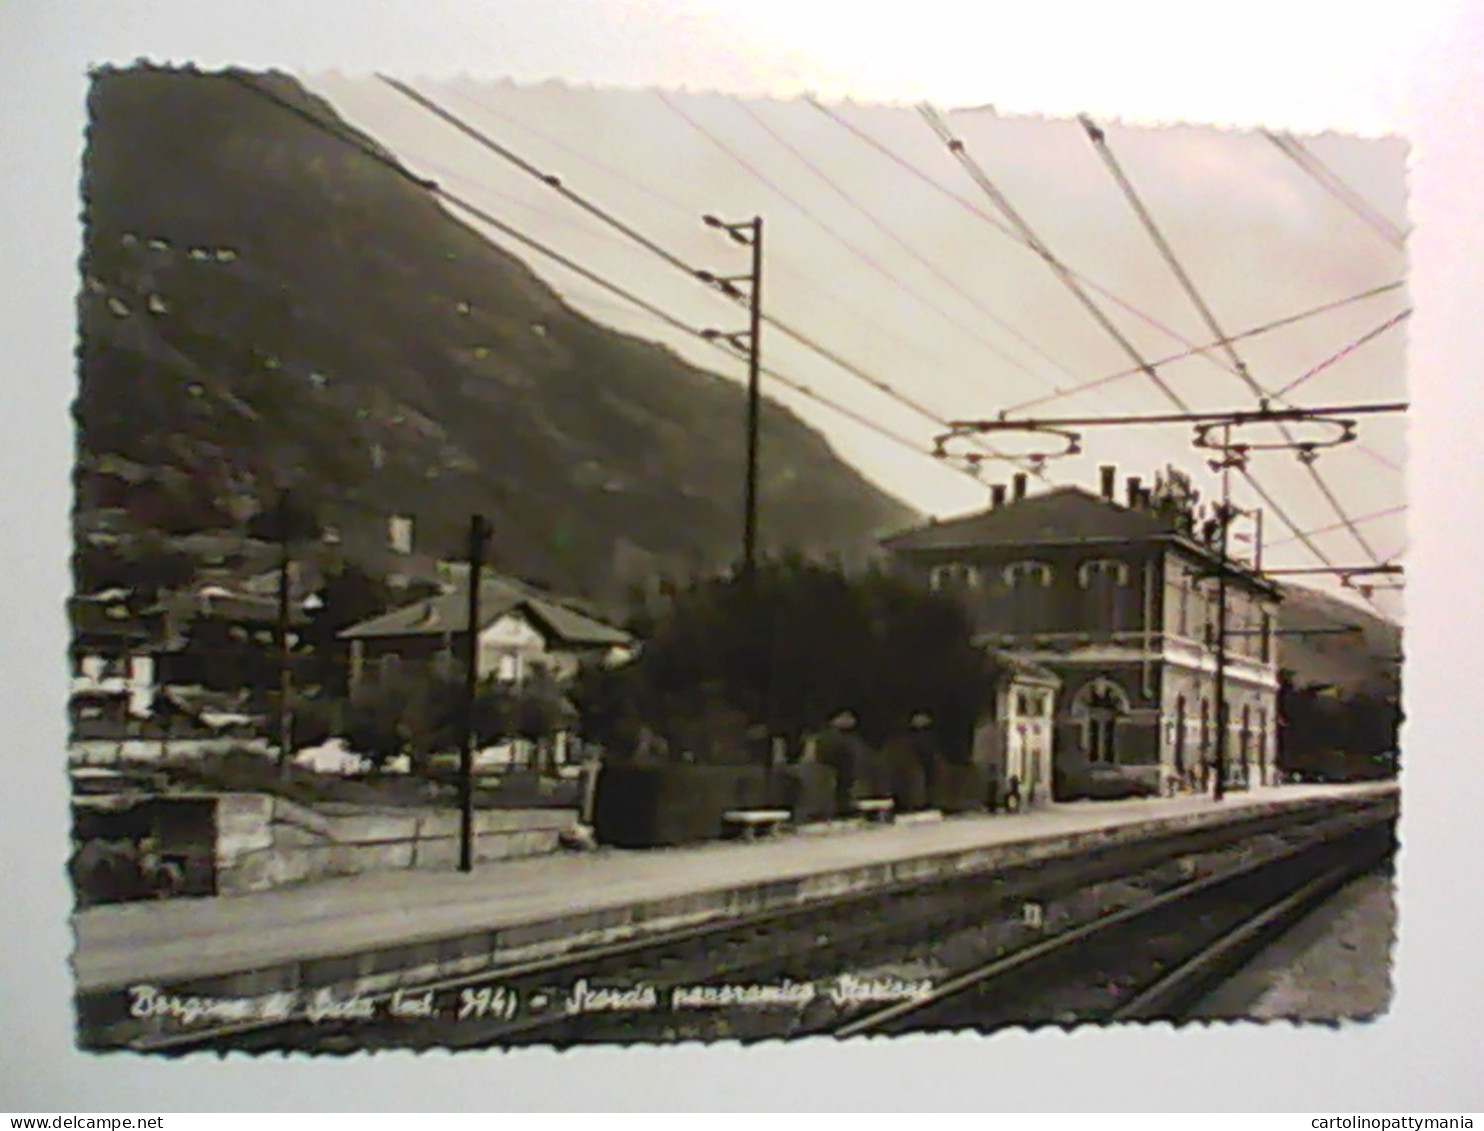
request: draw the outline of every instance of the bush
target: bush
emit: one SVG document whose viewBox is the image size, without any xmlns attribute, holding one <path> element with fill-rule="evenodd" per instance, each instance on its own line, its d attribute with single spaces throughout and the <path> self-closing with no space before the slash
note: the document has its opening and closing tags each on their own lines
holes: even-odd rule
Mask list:
<svg viewBox="0 0 1484 1131">
<path fill-rule="evenodd" d="M 597 837 L 601 843 L 633 848 L 683 844 L 722 838 L 725 812 L 732 809 L 762 807 L 767 801 L 764 769 L 756 766 L 710 766 L 685 764 L 647 766 L 605 765 L 598 777 L 594 809 L 594 824 Z"/>
<path fill-rule="evenodd" d="M 896 810 L 900 812 L 913 812 L 925 808 L 928 800 L 927 776 L 917 754 L 907 743 L 892 743 L 886 751 L 886 755 L 890 778 L 890 794 L 895 800 Z"/>
<path fill-rule="evenodd" d="M 878 798 L 892 795 L 894 780 L 889 756 L 871 747 L 851 736 L 847 741 L 840 741 L 827 738 L 821 742 L 817 757 L 820 764 L 832 769 L 835 777 L 835 803 L 837 811 L 847 810 L 853 801 L 868 798 Z"/>
<path fill-rule="evenodd" d="M 141 873 L 137 844 L 127 840 L 88 840 L 76 851 L 69 865 L 78 907 L 84 908 L 100 904 L 122 902 L 143 898 L 147 893 L 147 886 Z"/>
<path fill-rule="evenodd" d="M 795 822 L 822 821 L 832 819 L 836 813 L 836 784 L 835 771 L 830 767 L 817 762 L 776 767 L 772 772 L 772 786 L 768 800 L 768 805 L 791 810 Z"/>
<path fill-rule="evenodd" d="M 981 767 L 973 763 L 952 763 L 945 760 L 938 765 L 930 801 L 932 806 L 946 813 L 958 813 L 985 809 L 989 785 L 987 775 Z"/>
<path fill-rule="evenodd" d="M 290 700 L 293 745 L 296 750 L 319 746 L 336 736 L 345 718 L 345 707 L 342 701 L 326 698 L 300 696 Z"/>
</svg>

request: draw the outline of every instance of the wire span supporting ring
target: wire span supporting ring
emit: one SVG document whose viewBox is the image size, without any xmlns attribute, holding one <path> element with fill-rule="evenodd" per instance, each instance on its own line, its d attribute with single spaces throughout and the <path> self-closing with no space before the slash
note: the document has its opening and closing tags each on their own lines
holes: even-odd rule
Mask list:
<svg viewBox="0 0 1484 1131">
<path fill-rule="evenodd" d="M 957 423 L 947 432 L 934 438 L 933 457 L 978 474 L 985 462 L 993 459 L 1028 463 L 1031 468 L 1038 471 L 1051 461 L 1081 454 L 1081 434 L 1070 430 L 1009 421 L 992 422 Z M 1022 432 L 1040 436 L 1053 436 L 1063 444 L 1060 450 L 1027 452 L 1012 455 L 995 452 L 950 452 L 949 444 L 981 433 Z"/>
<path fill-rule="evenodd" d="M 1213 470 L 1246 468 L 1252 454 L 1269 451 L 1293 451 L 1300 463 L 1314 465 L 1322 451 L 1357 441 L 1356 421 L 1339 417 L 1323 416 L 1302 416 L 1303 422 L 1335 429 L 1334 435 L 1314 440 L 1286 440 L 1270 442 L 1232 440 L 1231 433 L 1234 429 L 1295 418 L 1292 414 L 1280 413 L 1265 414 L 1259 413 L 1242 419 L 1206 421 L 1195 425 L 1193 446 L 1219 454 L 1209 462 Z"/>
</svg>

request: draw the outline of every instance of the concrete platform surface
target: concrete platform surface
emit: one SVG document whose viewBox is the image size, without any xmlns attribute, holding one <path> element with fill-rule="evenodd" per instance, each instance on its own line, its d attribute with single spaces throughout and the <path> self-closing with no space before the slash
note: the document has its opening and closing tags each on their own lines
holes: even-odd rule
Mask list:
<svg viewBox="0 0 1484 1131">
<path fill-rule="evenodd" d="M 1069 803 L 1026 814 L 960 816 L 933 823 L 871 827 L 819 836 L 786 835 L 750 842 L 726 842 L 652 850 L 603 850 L 490 863 L 469 874 L 393 872 L 327 880 L 255 894 L 100 906 L 76 913 L 74 969 L 80 993 L 220 976 L 323 958 L 341 957 L 535 924 L 552 924 L 600 916 L 606 929 L 630 927 L 646 918 L 635 911 L 644 904 L 656 908 L 650 919 L 681 913 L 697 918 L 736 910 L 715 895 L 749 888 L 776 893 L 789 884 L 788 900 L 817 898 L 927 872 L 926 867 L 957 859 L 959 867 L 985 867 L 985 849 L 1014 851 L 1015 846 L 1058 842 L 1063 849 L 1102 832 L 1200 824 L 1264 807 L 1374 795 L 1396 789 L 1387 785 L 1283 786 L 1233 794 L 1219 804 L 1205 797 Z"/>
</svg>

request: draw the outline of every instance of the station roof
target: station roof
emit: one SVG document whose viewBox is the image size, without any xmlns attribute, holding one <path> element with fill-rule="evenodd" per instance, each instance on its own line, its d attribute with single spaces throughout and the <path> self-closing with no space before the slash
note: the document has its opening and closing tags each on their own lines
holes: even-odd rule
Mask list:
<svg viewBox="0 0 1484 1131">
<path fill-rule="evenodd" d="M 1083 545 L 1165 542 L 1179 547 L 1192 557 L 1217 568 L 1217 554 L 1179 529 L 1173 517 L 1119 504 L 1076 486 L 1066 486 L 944 522 L 933 522 L 884 539 L 881 545 L 892 553 L 931 559 L 947 557 L 954 551 L 1008 547 L 1072 547 Z M 1242 566 L 1228 563 L 1229 576 L 1259 588 L 1276 598 L 1283 594 L 1280 586 Z"/>
<path fill-rule="evenodd" d="M 882 545 L 895 552 L 929 551 L 1000 545 L 1071 544 L 1093 540 L 1146 540 L 1176 534 L 1173 522 L 1148 513 L 1121 506 L 1075 486 L 1067 486 L 948 521 L 932 523 L 886 538 Z"/>
</svg>

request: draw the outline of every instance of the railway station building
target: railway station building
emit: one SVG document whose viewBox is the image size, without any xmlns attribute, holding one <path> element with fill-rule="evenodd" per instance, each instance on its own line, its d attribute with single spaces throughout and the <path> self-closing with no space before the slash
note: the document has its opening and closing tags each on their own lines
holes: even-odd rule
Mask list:
<svg viewBox="0 0 1484 1131">
<path fill-rule="evenodd" d="M 1058 683 L 1050 703 L 1052 759 L 1057 796 L 1111 796 L 1121 787 L 1168 792 L 1207 785 L 1217 754 L 1216 682 L 1217 568 L 1213 523 L 1204 522 L 1188 480 L 1172 469 L 1149 486 L 1130 476 L 1123 499 L 1116 497 L 1116 468 L 1104 467 L 1097 492 L 1070 485 L 1031 495 L 1025 474 L 1016 475 L 1011 492 L 997 485 L 988 510 L 906 531 L 883 542 L 896 568 L 934 590 L 956 595 L 971 612 L 976 644 L 1012 662 L 1053 675 Z M 1274 631 L 1281 589 L 1233 560 L 1227 567 L 1227 781 L 1235 786 L 1271 782 L 1276 755 L 1278 673 Z M 1002 749 L 1015 741 L 1009 734 L 999 736 Z M 993 722 L 1001 731 L 1012 722 L 1002 717 Z"/>
</svg>

